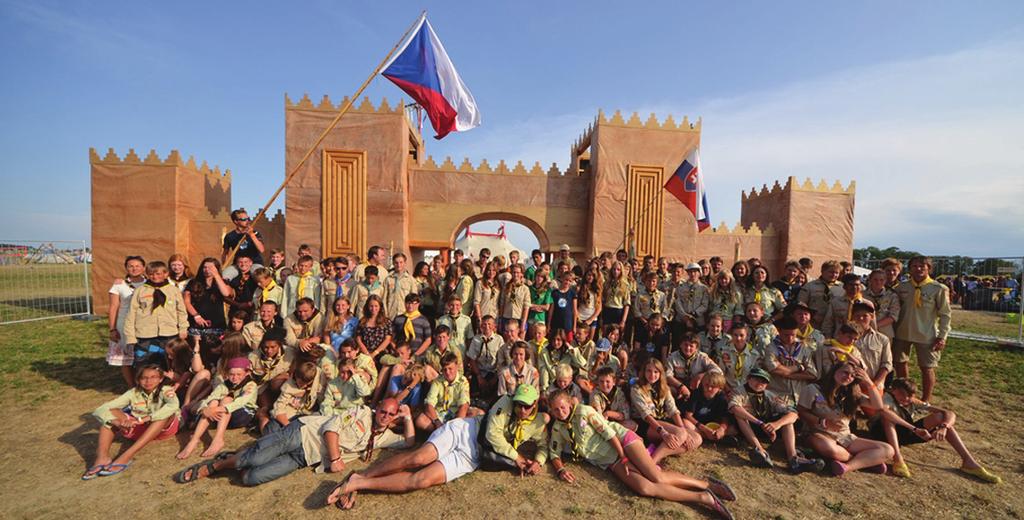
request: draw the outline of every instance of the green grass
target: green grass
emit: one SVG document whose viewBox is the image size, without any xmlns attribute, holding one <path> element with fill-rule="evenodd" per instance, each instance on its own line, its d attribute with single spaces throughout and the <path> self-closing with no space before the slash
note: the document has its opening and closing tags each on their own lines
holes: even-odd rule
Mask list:
<svg viewBox="0 0 1024 520">
<path fill-rule="evenodd" d="M 87 273 L 85 266 L 81 264 L 33 264 L 29 265 L 0 265 L 0 322 L 30 319 L 85 312 L 87 295 L 85 288 Z"/>
<path fill-rule="evenodd" d="M 973 342 L 968 340 L 950 339 L 943 354 L 938 372 L 939 383 L 935 392 L 941 396 L 961 396 L 983 385 L 988 390 L 1017 395 L 1024 395 L 1024 350 L 1014 347 L 1003 347 L 993 344 Z"/>
</svg>

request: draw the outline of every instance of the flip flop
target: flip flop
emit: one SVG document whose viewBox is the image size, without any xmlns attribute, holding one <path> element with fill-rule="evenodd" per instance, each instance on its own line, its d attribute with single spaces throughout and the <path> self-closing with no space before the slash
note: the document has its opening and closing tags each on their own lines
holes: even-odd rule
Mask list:
<svg viewBox="0 0 1024 520">
<path fill-rule="evenodd" d="M 81 480 L 90 480 L 94 479 L 98 477 L 100 472 L 106 470 L 109 466 L 106 464 L 100 464 L 89 467 L 81 477 Z"/>
<path fill-rule="evenodd" d="M 98 475 L 103 477 L 116 475 L 121 473 L 128 469 L 134 461 L 132 461 L 123 464 L 119 463 L 113 463 L 109 464 L 104 468 L 97 473 Z"/>
<path fill-rule="evenodd" d="M 726 483 L 712 476 L 709 476 L 705 478 L 709 483 L 709 489 L 711 485 L 713 485 L 719 488 L 719 492 L 715 495 L 726 501 L 735 501 L 737 498 L 732 488 Z"/>
<path fill-rule="evenodd" d="M 354 473 L 354 471 L 350 471 L 336 486 L 332 489 L 328 496 L 329 497 L 346 485 Z M 338 509 L 342 509 L 342 500 L 347 494 L 343 494 L 338 496 L 334 504 Z"/>
<path fill-rule="evenodd" d="M 848 470 L 847 466 L 843 463 L 837 460 L 831 460 L 829 464 L 833 476 L 838 477 L 842 477 Z"/>
</svg>

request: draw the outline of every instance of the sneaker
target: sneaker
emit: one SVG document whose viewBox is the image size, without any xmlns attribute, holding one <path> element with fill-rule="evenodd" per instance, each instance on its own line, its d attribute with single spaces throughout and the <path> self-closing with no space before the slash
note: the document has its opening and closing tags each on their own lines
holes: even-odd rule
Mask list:
<svg viewBox="0 0 1024 520">
<path fill-rule="evenodd" d="M 766 451 L 760 451 L 752 448 L 750 457 L 752 462 L 755 466 L 766 468 L 770 468 L 773 467 L 773 463 L 769 455 Z"/>
<path fill-rule="evenodd" d="M 904 478 L 910 478 L 911 476 L 910 470 L 905 462 L 900 462 L 892 465 L 892 472 L 894 476 Z"/>
<path fill-rule="evenodd" d="M 848 470 L 847 466 L 843 463 L 837 460 L 831 460 L 829 464 L 833 476 L 838 477 L 842 477 Z"/>
<path fill-rule="evenodd" d="M 810 459 L 800 456 L 795 456 L 789 460 L 789 469 L 791 473 L 796 474 L 807 472 L 819 472 L 823 470 L 825 466 L 824 460 L 815 458 L 816 459 Z"/>
<path fill-rule="evenodd" d="M 878 474 L 887 474 L 888 466 L 884 463 L 881 464 L 865 468 L 861 471 Z"/>
<path fill-rule="evenodd" d="M 1002 478 L 990 472 L 983 467 L 971 468 L 966 468 L 962 466 L 958 469 L 967 474 L 976 477 L 986 482 L 997 484 L 1002 483 Z"/>
</svg>

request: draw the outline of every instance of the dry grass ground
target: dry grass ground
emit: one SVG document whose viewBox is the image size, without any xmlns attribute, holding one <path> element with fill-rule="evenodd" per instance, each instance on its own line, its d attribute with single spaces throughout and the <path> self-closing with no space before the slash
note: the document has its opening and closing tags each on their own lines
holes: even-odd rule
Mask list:
<svg viewBox="0 0 1024 520">
<path fill-rule="evenodd" d="M 562 483 L 549 474 L 523 479 L 502 473 L 474 473 L 449 485 L 401 496 L 360 495 L 357 511 L 348 514 L 320 507 L 338 475 L 319 476 L 306 469 L 258 488 L 245 488 L 231 475 L 188 485 L 175 484 L 170 477 L 184 465 L 173 457 L 186 436 L 158 443 L 144 451 L 125 474 L 83 482 L 78 478 L 93 456 L 98 431 L 87 413 L 122 389 L 117 374 L 103 363 L 105 324 L 63 320 L 51 322 L 0 327 L 0 404 L 6 415 L 0 438 L 5 449 L 0 454 L 0 518 L 104 518 L 127 514 L 134 518 L 217 518 L 232 517 L 289 518 L 302 514 L 323 518 L 344 516 L 406 518 L 468 517 L 489 518 L 524 516 L 540 518 L 575 517 L 619 518 L 652 517 L 704 518 L 704 513 L 687 506 L 635 497 L 609 475 L 584 464 L 573 466 L 581 480 L 574 486 Z M 741 498 L 731 507 L 738 518 L 1019 518 L 1024 512 L 1024 463 L 1020 425 L 1024 423 L 1024 353 L 954 340 L 943 362 L 938 402 L 959 411 L 958 427 L 978 458 L 1005 479 L 1005 484 L 995 487 L 957 473 L 958 459 L 949 447 L 933 444 L 908 448 L 905 453 L 914 476 L 909 480 L 858 473 L 839 479 L 815 475 L 790 476 L 780 468 L 770 471 L 749 467 L 744 450 L 704 447 L 693 454 L 670 460 L 669 467 L 694 475 L 714 474 L 731 483 Z M 253 440 L 240 432 L 229 432 L 228 445 L 237 447 Z"/>
</svg>

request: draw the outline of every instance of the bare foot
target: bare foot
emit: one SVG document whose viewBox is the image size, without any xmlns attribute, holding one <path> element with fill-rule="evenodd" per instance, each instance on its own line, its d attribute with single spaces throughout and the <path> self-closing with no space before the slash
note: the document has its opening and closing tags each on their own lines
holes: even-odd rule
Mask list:
<svg viewBox="0 0 1024 520">
<path fill-rule="evenodd" d="M 200 456 L 207 457 L 211 457 L 215 455 L 221 451 L 224 446 L 224 441 L 218 438 L 214 438 L 211 443 L 208 447 Z"/>
<path fill-rule="evenodd" d="M 196 448 L 198 444 L 198 440 L 190 440 L 186 445 L 176 456 L 177 459 L 182 460 L 186 459 L 191 456 L 191 455 Z"/>
</svg>

